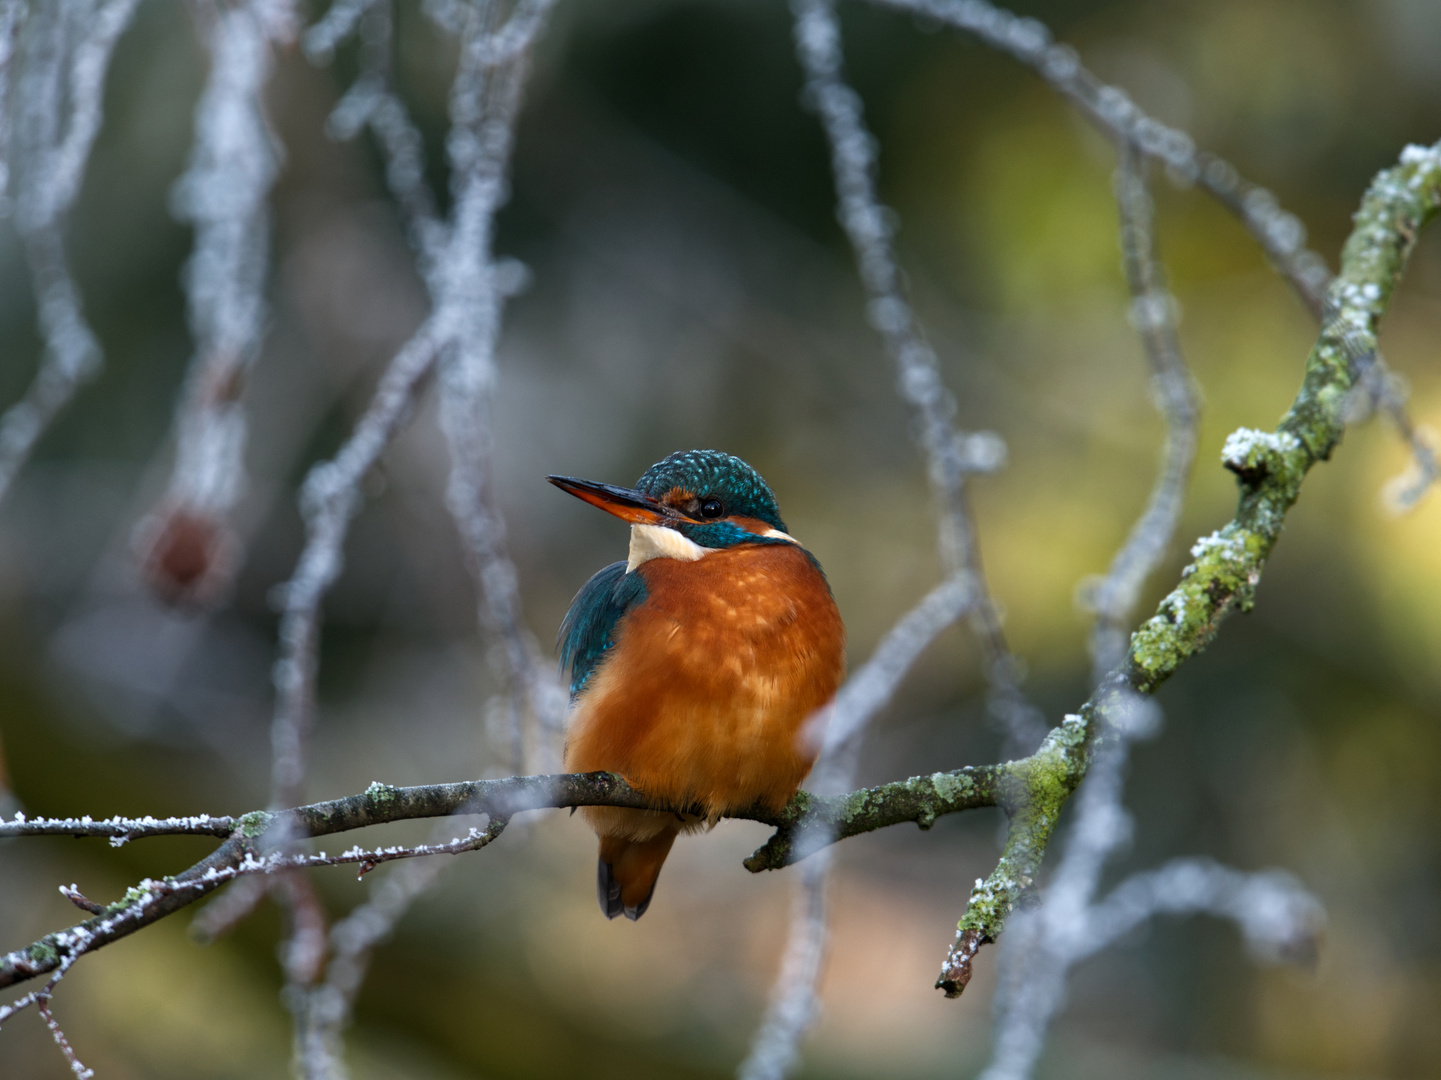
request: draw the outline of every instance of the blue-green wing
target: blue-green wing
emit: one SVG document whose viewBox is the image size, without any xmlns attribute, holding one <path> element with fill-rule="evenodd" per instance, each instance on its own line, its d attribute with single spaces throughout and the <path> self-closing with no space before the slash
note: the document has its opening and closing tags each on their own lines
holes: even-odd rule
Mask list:
<svg viewBox="0 0 1441 1080">
<path fill-rule="evenodd" d="M 570 692 L 572 700 L 579 695 L 607 652 L 614 644 L 617 625 L 627 611 L 645 599 L 646 589 L 639 573 L 626 574 L 626 561 L 619 561 L 604 568 L 591 577 L 575 597 L 562 623 L 558 639 L 562 674 L 570 672 Z"/>
</svg>

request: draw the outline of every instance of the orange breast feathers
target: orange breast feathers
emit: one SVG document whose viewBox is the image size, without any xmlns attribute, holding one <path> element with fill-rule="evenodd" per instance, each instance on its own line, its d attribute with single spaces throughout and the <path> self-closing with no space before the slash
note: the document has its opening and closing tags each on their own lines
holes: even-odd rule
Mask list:
<svg viewBox="0 0 1441 1080">
<path fill-rule="evenodd" d="M 617 640 L 576 705 L 567 740 L 566 771 L 615 771 L 665 807 L 701 806 L 710 819 L 760 802 L 778 809 L 792 796 L 814 761 L 815 749 L 798 745 L 799 728 L 810 714 L 832 698 L 844 674 L 844 627 L 824 577 L 798 545 L 774 544 L 718 549 L 693 562 L 657 557 L 637 568 L 647 587 L 647 598 L 625 615 L 617 628 Z"/>
</svg>

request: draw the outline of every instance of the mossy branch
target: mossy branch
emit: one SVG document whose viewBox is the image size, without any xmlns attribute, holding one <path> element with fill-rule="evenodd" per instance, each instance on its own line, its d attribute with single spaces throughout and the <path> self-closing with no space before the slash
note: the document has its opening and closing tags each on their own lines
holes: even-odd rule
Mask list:
<svg viewBox="0 0 1441 1080">
<path fill-rule="evenodd" d="M 1062 806 L 1087 772 L 1094 744 L 1129 692 L 1152 695 L 1185 659 L 1205 649 L 1230 609 L 1250 610 L 1264 567 L 1309 469 L 1330 456 L 1343 435 L 1349 398 L 1357 389 L 1363 365 L 1377 350 L 1377 330 L 1419 234 L 1441 207 L 1441 147 L 1407 147 L 1398 166 L 1379 173 L 1368 189 L 1342 253 L 1341 270 L 1330 286 L 1322 330 L 1307 362 L 1303 382 L 1293 404 L 1272 433 L 1241 429 L 1226 440 L 1222 463 L 1236 475 L 1241 493 L 1233 521 L 1195 543 L 1179 583 L 1132 637 L 1126 663 L 1077 714 L 1052 731 L 1035 756 L 1006 766 L 1008 779 L 1001 802 L 1011 815 L 1008 839 L 997 869 L 974 889 L 936 985 L 952 997 L 959 995 L 971 976 L 971 961 L 979 947 L 999 937 L 1009 913 L 1034 894 L 1034 877 Z"/>
</svg>

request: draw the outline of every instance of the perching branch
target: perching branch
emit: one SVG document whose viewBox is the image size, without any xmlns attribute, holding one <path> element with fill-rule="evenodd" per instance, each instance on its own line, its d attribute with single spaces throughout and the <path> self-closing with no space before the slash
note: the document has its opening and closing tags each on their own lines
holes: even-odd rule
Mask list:
<svg viewBox="0 0 1441 1080">
<path fill-rule="evenodd" d="M 138 885 L 95 917 L 0 958 L 0 988 L 52 971 L 67 957 L 91 951 L 164 918 L 239 877 L 316 866 L 369 864 L 431 854 L 452 854 L 482 846 L 494 837 L 479 829 L 447 845 L 348 850 L 339 854 L 297 854 L 288 849 L 296 837 L 317 838 L 398 821 L 459 815 L 486 815 L 495 823 L 529 810 L 603 805 L 655 810 L 656 804 L 613 773 L 599 772 L 518 777 L 397 788 L 375 783 L 359 794 L 282 811 L 256 811 L 234 818 L 122 819 L 46 818 L 0 822 L 0 838 L 51 835 L 139 838 L 157 835 L 215 835 L 222 820 L 230 826 L 225 842 L 210 855 L 178 874 Z M 937 773 L 834 796 L 799 793 L 779 812 L 757 807 L 729 815 L 775 826 L 778 832 L 744 863 L 752 871 L 780 869 L 815 849 L 810 841 L 822 832 L 838 840 L 909 821 L 928 829 L 939 816 L 981 807 L 1012 804 L 1018 762 Z"/>
</svg>

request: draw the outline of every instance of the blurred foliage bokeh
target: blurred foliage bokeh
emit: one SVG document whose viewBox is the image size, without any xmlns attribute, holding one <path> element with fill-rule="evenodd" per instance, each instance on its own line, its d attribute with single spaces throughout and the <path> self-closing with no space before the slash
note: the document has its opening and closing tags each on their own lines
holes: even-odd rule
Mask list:
<svg viewBox="0 0 1441 1080">
<path fill-rule="evenodd" d="M 562 6 L 536 60 L 497 248 L 531 268 L 530 288 L 509 307 L 500 360 L 496 472 L 533 631 L 548 642 L 577 586 L 624 550 L 624 529 L 541 482 L 552 471 L 627 484 L 671 449 L 717 445 L 752 461 L 776 488 L 788 524 L 825 565 L 849 628 L 853 664 L 938 576 L 924 476 L 836 221 L 825 144 L 800 95 L 787 9 L 781 0 L 578 0 Z M 107 361 L 42 442 L 0 512 L 0 735 L 14 808 L 42 814 L 241 813 L 266 801 L 274 587 L 299 552 L 298 479 L 345 436 L 386 360 L 424 314 L 425 300 L 370 143 L 328 140 L 323 122 L 356 66 L 350 53 L 319 69 L 296 50 L 280 56 L 269 100 L 286 163 L 275 193 L 271 328 L 246 396 L 253 427 L 239 579 L 216 611 L 172 612 L 147 595 L 136 574 L 132 535 L 165 482 L 172 409 L 191 349 L 178 277 L 191 239 L 166 204 L 186 156 L 206 61 L 179 0 L 146 0 L 115 54 L 102 128 L 68 244 Z M 1407 462 L 1394 432 L 1372 420 L 1309 478 L 1257 597 L 1161 694 L 1165 731 L 1136 752 L 1127 798 L 1139 824 L 1117 874 L 1186 853 L 1293 872 L 1324 901 L 1331 921 L 1317 968 L 1258 968 L 1226 924 L 1167 921 L 1078 968 L 1041 1074 L 1047 1077 L 1441 1076 L 1441 494 L 1403 518 L 1386 513 L 1380 492 Z M 854 2 L 843 7 L 847 64 L 881 146 L 881 190 L 900 218 L 900 254 L 967 428 L 996 430 L 1010 446 L 1008 467 L 975 487 L 983 555 L 1033 695 L 1053 721 L 1085 699 L 1088 667 L 1076 584 L 1104 567 L 1146 499 L 1161 438 L 1120 272 L 1110 147 L 1029 71 L 965 38 Z M 595 908 L 593 841 L 581 822 L 550 812 L 458 863 L 379 950 L 349 1040 L 358 1078 L 720 1078 L 740 1059 L 777 966 L 788 908 L 788 874 L 750 876 L 739 863 L 765 830 L 736 822 L 679 845 L 644 921 L 607 923 Z M 1104 78 L 1278 194 L 1332 265 L 1366 181 L 1408 144 L 1441 137 L 1441 6 L 1430 0 L 1038 0 L 1025 5 Z M 491 682 L 465 570 L 442 500 L 446 459 L 429 401 L 388 455 L 349 540 L 345 574 L 327 603 L 311 797 L 494 773 L 503 766 L 482 717 Z M 823 1017 L 807 1047 L 806 1078 L 967 1076 L 984 1061 L 996 951 L 960 1002 L 930 989 L 971 882 L 994 865 L 1000 819 L 989 813 L 846 841 L 841 854 Z M 284 1076 L 289 1048 L 273 909 L 263 909 L 231 937 L 202 950 L 178 917 L 83 960 L 64 981 L 54 1006 L 84 1061 L 106 1080 Z M 1157 179 L 1159 242 L 1184 314 L 1181 338 L 1206 398 L 1202 448 L 1180 537 L 1146 604 L 1173 582 L 1191 541 L 1229 518 L 1235 490 L 1218 448 L 1236 426 L 1271 427 L 1294 393 L 1315 327 L 1239 225 L 1205 196 Z M 996 758 L 973 639 L 956 629 L 939 641 L 873 731 L 862 766 L 866 783 Z M 108 901 L 139 877 L 179 870 L 207 849 L 194 839 L 130 843 L 33 839 L 0 844 L 0 921 L 8 950 L 75 919 L 57 884 Z M 1381 339 L 1421 422 L 1441 428 L 1441 236 L 1423 241 Z M 407 3 L 397 33 L 400 83 L 428 138 L 437 187 L 452 52 Z M 15 233 L 0 224 L 0 403 L 21 394 L 39 355 L 33 303 Z M 59 1079 L 69 1071 L 33 1012 L 0 1032 L 0 1076 Z M 315 879 L 337 913 L 366 893 L 340 869 Z"/>
</svg>

